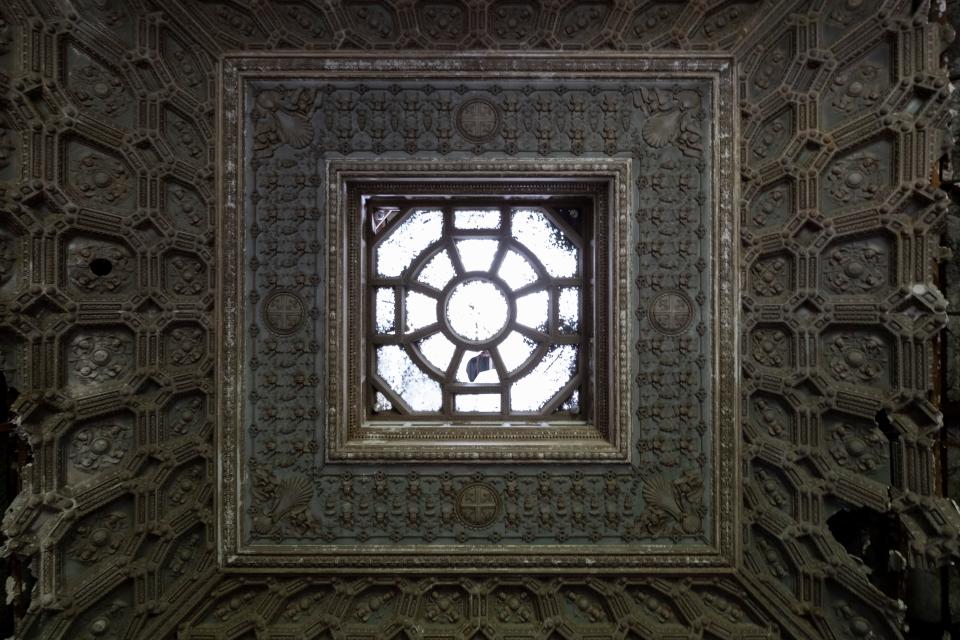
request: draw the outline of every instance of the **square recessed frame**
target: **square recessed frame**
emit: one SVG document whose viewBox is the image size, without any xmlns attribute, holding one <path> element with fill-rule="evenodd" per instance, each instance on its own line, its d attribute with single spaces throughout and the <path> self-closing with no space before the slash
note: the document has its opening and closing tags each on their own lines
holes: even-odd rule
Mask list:
<svg viewBox="0 0 960 640">
<path fill-rule="evenodd" d="M 331 307 L 344 310 L 328 323 L 327 348 L 340 354 L 335 369 L 341 374 L 327 377 L 327 424 L 328 460 L 514 461 L 529 460 L 577 460 L 624 461 L 629 459 L 628 433 L 630 408 L 629 365 L 625 349 L 629 328 L 626 311 L 629 297 L 628 252 L 631 245 L 629 224 L 631 159 L 625 158 L 588 160 L 540 160 L 526 161 L 476 160 L 431 162 L 330 160 L 327 166 L 328 202 L 327 234 L 330 252 L 343 258 L 328 272 L 327 287 Z M 458 417 L 445 421 L 410 418 L 388 422 L 367 420 L 363 389 L 370 359 L 366 335 L 363 230 L 366 221 L 362 203 L 368 197 L 467 197 L 487 194 L 585 197 L 592 199 L 593 232 L 590 236 L 595 307 L 588 380 L 595 406 L 587 421 L 523 420 L 496 422 Z"/>
<path fill-rule="evenodd" d="M 223 567 L 356 572 L 370 570 L 453 572 L 470 569 L 560 571 L 694 571 L 727 568 L 738 558 L 737 504 L 741 504 L 738 461 L 737 356 L 738 320 L 735 121 L 736 90 L 729 57 L 706 54 L 502 55 L 485 53 L 449 56 L 340 54 L 225 56 L 221 65 L 219 148 L 221 191 L 217 237 L 221 286 L 216 307 L 219 320 L 219 550 Z M 425 172 L 453 179 L 471 173 L 489 180 L 586 179 L 607 184 L 611 265 L 610 382 L 615 429 L 579 433 L 575 446 L 506 442 L 496 433 L 480 447 L 490 455 L 462 454 L 455 434 L 426 443 L 351 434 L 346 346 L 350 333 L 352 248 L 348 236 L 350 180 L 410 179 Z"/>
</svg>

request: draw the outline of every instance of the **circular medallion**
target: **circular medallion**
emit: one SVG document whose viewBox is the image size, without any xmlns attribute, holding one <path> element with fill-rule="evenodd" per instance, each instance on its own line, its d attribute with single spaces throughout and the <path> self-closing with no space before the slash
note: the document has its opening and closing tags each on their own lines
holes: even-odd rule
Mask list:
<svg viewBox="0 0 960 640">
<path fill-rule="evenodd" d="M 496 106 L 487 100 L 479 99 L 472 99 L 464 103 L 458 110 L 456 121 L 459 130 L 463 137 L 474 142 L 481 142 L 491 139 L 497 132 L 500 125 L 500 113 Z"/>
<path fill-rule="evenodd" d="M 268 329 L 275 334 L 285 335 L 295 332 L 303 322 L 305 317 L 303 301 L 296 295 L 286 291 L 280 291 L 270 294 L 263 302 L 263 317 Z"/>
<path fill-rule="evenodd" d="M 456 513 L 463 523 L 473 527 L 485 527 L 493 523 L 498 517 L 500 510 L 500 499 L 495 489 L 488 484 L 476 482 L 467 485 L 461 489 L 456 500 Z"/>
<path fill-rule="evenodd" d="M 658 295 L 651 303 L 649 309 L 649 318 L 655 330 L 667 334 L 679 334 L 688 328 L 693 318 L 693 305 L 686 295 L 678 291 L 666 291 Z"/>
<path fill-rule="evenodd" d="M 445 309 L 445 317 L 451 331 L 464 340 L 473 343 L 483 343 L 495 338 L 504 331 L 509 320 L 510 308 L 508 299 L 499 286 L 485 279 L 472 278 L 454 286 L 446 300 Z"/>
</svg>

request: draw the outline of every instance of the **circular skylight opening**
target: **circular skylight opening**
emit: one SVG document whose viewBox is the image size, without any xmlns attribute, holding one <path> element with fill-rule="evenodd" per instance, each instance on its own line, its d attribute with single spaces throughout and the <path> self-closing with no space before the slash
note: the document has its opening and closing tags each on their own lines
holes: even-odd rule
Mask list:
<svg viewBox="0 0 960 640">
<path fill-rule="evenodd" d="M 459 337 L 467 341 L 478 343 L 488 341 L 500 334 L 509 322 L 509 302 L 500 287 L 490 281 L 479 279 L 472 279 L 455 285 L 447 300 L 446 309 L 446 318 L 448 326 Z"/>
</svg>

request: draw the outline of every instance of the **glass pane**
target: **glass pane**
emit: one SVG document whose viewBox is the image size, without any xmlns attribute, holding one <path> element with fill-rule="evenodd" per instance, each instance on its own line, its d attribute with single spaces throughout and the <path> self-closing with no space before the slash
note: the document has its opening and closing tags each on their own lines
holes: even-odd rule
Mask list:
<svg viewBox="0 0 960 640">
<path fill-rule="evenodd" d="M 537 279 L 537 273 L 525 258 L 513 250 L 508 250 L 506 254 L 499 270 L 498 274 L 514 291 L 533 282 Z"/>
<path fill-rule="evenodd" d="M 541 331 L 546 331 L 548 318 L 548 307 L 549 297 L 547 291 L 540 291 L 522 296 L 516 300 L 517 315 L 516 318 L 519 323 L 531 328 Z"/>
<path fill-rule="evenodd" d="M 485 239 L 471 239 L 456 242 L 465 271 L 485 271 L 489 269 L 492 264 L 498 245 L 497 240 Z"/>
<path fill-rule="evenodd" d="M 425 284 L 439 290 L 443 288 L 455 276 L 455 271 L 449 256 L 448 252 L 444 249 L 435 254 L 420 271 L 417 279 Z"/>
<path fill-rule="evenodd" d="M 501 394 L 464 394 L 455 396 L 455 410 L 459 412 L 499 412 L 501 407 Z"/>
<path fill-rule="evenodd" d="M 523 364 L 530 356 L 536 348 L 537 343 L 528 337 L 518 332 L 513 331 L 503 340 L 497 348 L 507 370 L 511 372 L 515 370 Z"/>
<path fill-rule="evenodd" d="M 576 373 L 577 363 L 577 347 L 573 345 L 553 345 L 542 359 L 532 371 L 512 385 L 510 392 L 511 407 L 515 411 L 540 411 Z"/>
<path fill-rule="evenodd" d="M 392 333 L 395 329 L 395 314 L 396 298 L 394 288 L 378 288 L 376 294 L 376 328 L 378 334 Z"/>
<path fill-rule="evenodd" d="M 374 412 L 385 412 L 393 410 L 393 406 L 389 399 L 382 393 L 378 391 L 375 396 Z"/>
<path fill-rule="evenodd" d="M 540 210 L 518 208 L 513 210 L 512 223 L 512 235 L 535 254 L 551 277 L 571 277 L 577 274 L 577 248 Z"/>
<path fill-rule="evenodd" d="M 442 372 L 445 372 L 449 366 L 450 362 L 455 350 L 455 345 L 443 334 L 438 332 L 418 342 L 418 346 L 425 359 L 431 364 Z"/>
<path fill-rule="evenodd" d="M 466 229 L 496 229 L 500 227 L 500 213 L 498 209 L 457 209 L 454 214 L 454 223 L 457 228 Z"/>
<path fill-rule="evenodd" d="M 436 311 L 437 303 L 435 299 L 431 297 L 415 291 L 407 291 L 405 307 L 406 315 L 406 332 L 410 333 L 434 323 L 437 321 Z"/>
<path fill-rule="evenodd" d="M 575 390 L 571 395 L 561 406 L 559 410 L 574 413 L 579 412 L 580 409 L 579 404 L 579 391 Z"/>
<path fill-rule="evenodd" d="M 476 342 L 488 340 L 496 335 L 502 330 L 508 319 L 508 302 L 498 286 L 483 280 L 469 280 L 455 286 L 448 299 L 446 307 L 447 321 L 451 329 L 462 338 Z"/>
<path fill-rule="evenodd" d="M 395 345 L 383 345 L 377 347 L 376 358 L 377 373 L 386 384 L 403 399 L 413 411 L 439 411 L 442 399 L 440 385 L 414 364 L 402 347 Z"/>
<path fill-rule="evenodd" d="M 579 288 L 561 288 L 559 299 L 559 327 L 561 331 L 572 333 L 579 331 Z"/>
<path fill-rule="evenodd" d="M 442 212 L 437 209 L 421 209 L 411 213 L 407 219 L 393 229 L 391 233 L 376 249 L 376 267 L 379 274 L 388 277 L 399 276 L 411 263 L 418 254 L 442 236 Z"/>
<path fill-rule="evenodd" d="M 466 351 L 462 358 L 456 374 L 456 381 L 461 382 L 488 383 L 496 383 L 500 381 L 499 376 L 490 356 L 488 351 Z M 473 380 L 470 379 L 471 368 L 475 376 Z"/>
</svg>

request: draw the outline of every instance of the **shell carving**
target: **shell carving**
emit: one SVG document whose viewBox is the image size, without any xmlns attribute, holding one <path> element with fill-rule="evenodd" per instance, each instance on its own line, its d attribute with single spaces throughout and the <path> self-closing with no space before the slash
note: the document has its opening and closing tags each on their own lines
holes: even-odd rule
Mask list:
<svg viewBox="0 0 960 640">
<path fill-rule="evenodd" d="M 643 124 L 642 133 L 643 140 L 653 148 L 662 148 L 674 140 L 679 132 L 679 127 L 682 114 L 682 110 L 674 110 L 653 115 Z"/>
<path fill-rule="evenodd" d="M 256 104 L 263 114 L 264 119 L 271 121 L 277 138 L 295 148 L 304 148 L 313 140 L 314 132 L 310 119 L 306 113 L 313 102 L 313 98 L 306 92 L 301 92 L 291 99 L 289 95 L 276 91 L 268 90 L 258 94 L 256 98 Z"/>
<path fill-rule="evenodd" d="M 646 503 L 650 507 L 664 511 L 670 515 L 676 520 L 680 520 L 683 515 L 683 510 L 679 503 L 673 482 L 661 474 L 646 481 L 642 489 L 642 494 Z"/>
<path fill-rule="evenodd" d="M 274 518 L 279 520 L 288 513 L 298 511 L 306 507 L 312 498 L 314 491 L 312 484 L 308 479 L 302 476 L 290 478 L 285 478 L 279 482 L 277 489 L 277 501 L 272 513 Z"/>
</svg>

